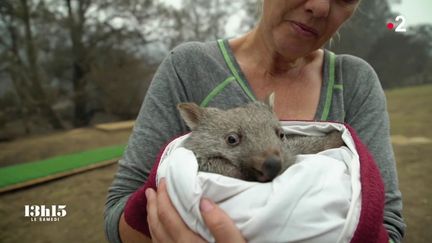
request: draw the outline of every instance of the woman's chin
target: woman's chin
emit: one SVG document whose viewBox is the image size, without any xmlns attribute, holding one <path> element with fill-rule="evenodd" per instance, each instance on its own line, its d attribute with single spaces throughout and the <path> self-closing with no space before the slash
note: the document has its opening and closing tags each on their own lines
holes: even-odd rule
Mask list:
<svg viewBox="0 0 432 243">
<path fill-rule="evenodd" d="M 283 35 L 280 33 L 276 33 L 274 37 L 274 43 L 276 51 L 281 55 L 284 56 L 295 58 L 302 57 L 307 55 L 317 49 L 319 48 L 315 48 L 315 46 L 319 46 L 312 40 L 302 40 L 294 37 L 289 33 Z"/>
</svg>

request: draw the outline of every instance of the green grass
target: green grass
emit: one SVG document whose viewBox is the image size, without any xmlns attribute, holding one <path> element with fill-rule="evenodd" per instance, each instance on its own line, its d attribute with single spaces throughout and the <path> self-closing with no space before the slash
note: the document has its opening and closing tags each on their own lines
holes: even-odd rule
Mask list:
<svg viewBox="0 0 432 243">
<path fill-rule="evenodd" d="M 118 145 L 116 146 L 112 146 L 66 155 L 55 157 L 49 159 L 32 162 L 0 168 L 0 188 L 20 183 L 38 178 L 44 177 L 78 168 L 121 157 L 124 151 L 125 145 Z"/>
</svg>

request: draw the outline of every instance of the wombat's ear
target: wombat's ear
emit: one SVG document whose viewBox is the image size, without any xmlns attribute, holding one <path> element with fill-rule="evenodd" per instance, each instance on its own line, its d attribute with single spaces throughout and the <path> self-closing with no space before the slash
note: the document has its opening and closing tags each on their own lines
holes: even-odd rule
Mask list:
<svg viewBox="0 0 432 243">
<path fill-rule="evenodd" d="M 194 103 L 180 103 L 176 106 L 179 111 L 181 116 L 187 125 L 191 130 L 193 130 L 198 126 L 204 115 L 204 108 L 202 108 Z"/>
<path fill-rule="evenodd" d="M 269 106 L 271 110 L 274 110 L 274 106 L 275 94 L 273 91 L 271 94 L 267 96 L 264 103 Z"/>
</svg>

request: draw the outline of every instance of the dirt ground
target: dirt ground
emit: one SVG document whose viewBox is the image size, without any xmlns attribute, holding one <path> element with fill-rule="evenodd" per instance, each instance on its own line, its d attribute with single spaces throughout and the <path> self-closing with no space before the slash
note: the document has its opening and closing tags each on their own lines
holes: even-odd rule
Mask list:
<svg viewBox="0 0 432 243">
<path fill-rule="evenodd" d="M 103 231 L 103 207 L 107 191 L 118 165 L 112 165 L 26 189 L 0 195 L 0 236 L 1 242 L 21 243 L 30 242 L 105 242 Z M 430 175 L 432 171 L 432 165 L 429 159 L 419 159 L 419 155 L 430 151 L 431 144 L 409 144 L 403 143 L 403 145 L 395 145 L 395 152 L 398 159 L 398 165 L 400 184 L 404 199 L 404 215 L 408 224 L 407 235 L 405 242 L 420 243 L 427 243 L 432 237 L 430 227 L 432 223 L 431 190 L 432 181 Z M 62 218 L 60 222 L 30 222 L 29 218 L 24 218 L 24 205 L 53 205 L 63 204 L 67 206 L 67 216 Z M 72 141 L 77 132 L 70 132 L 53 136 L 50 139 L 42 138 L 48 144 L 61 141 Z M 117 140 L 110 139 L 113 144 L 117 142 L 122 143 L 127 140 L 128 132 L 110 134 Z M 33 138 L 38 142 L 33 144 L 33 151 L 37 146 L 41 148 L 40 154 L 55 153 L 60 151 L 44 152 L 42 148 L 48 148 L 37 138 Z M 22 141 L 23 147 L 30 146 L 31 141 Z M 80 143 L 73 143 L 88 146 L 89 141 Z M 86 131 L 86 137 L 92 131 Z M 88 139 L 94 140 L 90 135 Z"/>
<path fill-rule="evenodd" d="M 106 242 L 103 231 L 103 210 L 108 188 L 117 169 L 117 164 L 86 172 L 10 193 L 0 194 L 0 242 L 10 242 L 21 243 L 32 242 L 36 243 L 49 242 Z M 20 139 L 7 143 L 0 143 L 0 166 L 47 158 L 53 156 L 105 146 L 121 144 L 126 144 L 131 130 L 112 132 L 101 131 L 91 128 L 84 128 L 42 136 L 38 136 Z M 67 215 L 58 222 L 31 222 L 29 218 L 24 217 L 24 205 L 66 205 Z"/>
<path fill-rule="evenodd" d="M 107 190 L 117 169 L 117 164 L 61 179 L 26 189 L 0 195 L 0 242 L 10 243 L 43 242 L 105 242 L 103 230 L 103 210 Z M 407 105 L 410 99 L 403 94 L 395 93 L 389 93 L 389 108 L 395 125 L 391 129 L 395 139 L 394 144 L 401 190 L 403 194 L 404 206 L 404 217 L 408 226 L 404 242 L 413 243 L 429 243 L 432 238 L 432 189 L 432 164 L 430 159 L 432 155 L 431 146 L 432 132 L 427 129 L 432 114 L 430 106 L 432 91 L 425 95 L 425 104 L 417 104 Z M 88 128 L 42 136 L 21 139 L 7 143 L 0 143 L 0 166 L 13 163 L 39 159 L 95 147 L 126 143 L 130 131 L 107 133 Z M 24 205 L 53 205 L 66 204 L 67 215 L 58 222 L 31 222 L 29 218 L 24 218 Z M 400 122 L 408 114 L 415 119 L 416 123 L 408 127 L 404 127 L 405 122 Z M 416 101 L 422 96 L 416 93 Z"/>
<path fill-rule="evenodd" d="M 117 131 L 107 131 L 91 128 L 80 128 L 63 132 L 59 132 L 46 135 L 42 135 L 22 138 L 8 142 L 0 143 L 0 167 L 20 163 L 31 161 L 35 161 L 55 156 L 67 154 L 111 145 L 126 144 L 131 131 L 128 129 Z"/>
<path fill-rule="evenodd" d="M 103 231 L 103 211 L 107 189 L 111 182 L 117 168 L 116 164 L 106 167 L 58 180 L 23 190 L 10 193 L 0 196 L 0 218 L 2 219 L 0 223 L 0 242 L 29 243 L 46 243 L 69 242 L 73 243 L 82 242 L 106 242 Z M 58 222 L 31 222 L 29 218 L 24 218 L 24 205 L 54 205 L 66 205 L 67 215 Z"/>
</svg>

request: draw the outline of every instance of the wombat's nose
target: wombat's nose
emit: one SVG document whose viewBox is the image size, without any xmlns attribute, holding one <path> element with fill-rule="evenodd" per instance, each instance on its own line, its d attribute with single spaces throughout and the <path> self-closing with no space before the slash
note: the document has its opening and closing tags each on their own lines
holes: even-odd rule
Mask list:
<svg viewBox="0 0 432 243">
<path fill-rule="evenodd" d="M 267 159 L 266 159 L 263 164 L 261 168 L 261 172 L 264 174 L 259 178 L 259 181 L 265 182 L 266 181 L 270 181 L 274 179 L 279 173 L 281 170 L 282 164 L 280 159 L 276 157 L 271 157 Z"/>
</svg>

